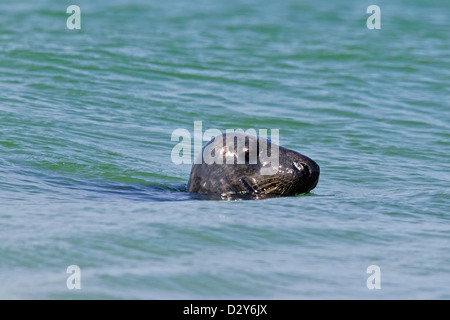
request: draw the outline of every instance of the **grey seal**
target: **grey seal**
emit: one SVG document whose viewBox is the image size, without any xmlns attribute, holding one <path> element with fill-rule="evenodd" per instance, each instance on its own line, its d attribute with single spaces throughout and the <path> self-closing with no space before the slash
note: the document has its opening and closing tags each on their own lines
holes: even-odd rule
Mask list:
<svg viewBox="0 0 450 320">
<path fill-rule="evenodd" d="M 258 198 L 268 196 L 288 196 L 310 192 L 318 183 L 320 172 L 320 166 L 310 158 L 295 151 L 277 145 L 267 139 L 238 132 L 226 133 L 215 137 L 203 146 L 202 152 L 197 156 L 192 167 L 188 184 L 188 192 L 207 195 L 219 195 L 223 197 L 245 195 Z M 270 157 L 275 155 L 274 149 L 278 151 L 278 159 Z M 211 163 L 211 156 L 216 161 Z"/>
</svg>

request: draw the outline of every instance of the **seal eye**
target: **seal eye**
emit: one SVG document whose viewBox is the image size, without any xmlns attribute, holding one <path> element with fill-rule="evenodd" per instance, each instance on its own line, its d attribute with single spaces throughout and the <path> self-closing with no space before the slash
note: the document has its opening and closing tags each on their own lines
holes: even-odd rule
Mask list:
<svg viewBox="0 0 450 320">
<path fill-rule="evenodd" d="M 303 174 L 307 176 L 311 175 L 311 170 L 309 166 L 304 162 L 296 161 L 293 162 L 295 168 L 299 171 L 303 173 Z"/>
</svg>

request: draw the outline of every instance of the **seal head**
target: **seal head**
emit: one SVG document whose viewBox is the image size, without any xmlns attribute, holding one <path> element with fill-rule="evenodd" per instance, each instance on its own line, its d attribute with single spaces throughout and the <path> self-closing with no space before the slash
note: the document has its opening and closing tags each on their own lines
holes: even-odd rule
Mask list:
<svg viewBox="0 0 450 320">
<path fill-rule="evenodd" d="M 215 137 L 204 146 L 201 153 L 196 158 L 192 167 L 188 184 L 188 191 L 194 193 L 216 195 L 224 197 L 236 195 L 249 195 L 257 198 L 268 196 L 287 196 L 306 193 L 315 188 L 318 182 L 320 171 L 319 165 L 310 158 L 295 151 L 279 146 L 264 138 L 236 132 L 234 133 L 226 133 Z"/>
</svg>

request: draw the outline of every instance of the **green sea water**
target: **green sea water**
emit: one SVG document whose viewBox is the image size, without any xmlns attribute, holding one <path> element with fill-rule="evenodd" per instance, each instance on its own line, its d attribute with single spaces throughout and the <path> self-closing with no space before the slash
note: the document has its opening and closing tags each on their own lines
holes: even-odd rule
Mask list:
<svg viewBox="0 0 450 320">
<path fill-rule="evenodd" d="M 293 0 L 167 1 L 122 0 L 66 1 L 0 1 L 0 298 L 7 299 L 450 299 L 450 4 L 448 0 L 384 1 L 297 1 Z M 260 200 L 230 201 L 203 201 L 185 191 L 191 165 L 176 165 L 171 161 L 172 132 L 180 127 L 193 133 L 194 121 L 202 121 L 203 129 L 280 129 L 280 145 L 299 151 L 315 160 L 322 168 L 318 186 L 308 195 Z M 367 6 L 374 4 L 381 8 L 381 30 L 367 29 Z M 81 30 L 69 30 L 66 25 L 68 5 L 81 7 Z M 69 290 L 66 284 L 70 264 L 81 267 L 81 289 Z M 381 289 L 368 289 L 368 266 L 378 265 Z"/>
</svg>

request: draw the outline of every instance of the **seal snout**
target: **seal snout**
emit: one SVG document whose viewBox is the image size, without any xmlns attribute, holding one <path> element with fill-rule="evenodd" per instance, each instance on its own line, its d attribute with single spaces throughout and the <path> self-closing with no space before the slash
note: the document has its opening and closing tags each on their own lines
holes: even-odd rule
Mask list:
<svg viewBox="0 0 450 320">
<path fill-rule="evenodd" d="M 296 171 L 298 175 L 297 178 L 298 183 L 295 189 L 297 193 L 305 193 L 310 191 L 316 187 L 317 185 L 320 173 L 320 167 L 316 162 L 306 157 L 298 160 L 293 161 L 293 166 Z"/>
</svg>

